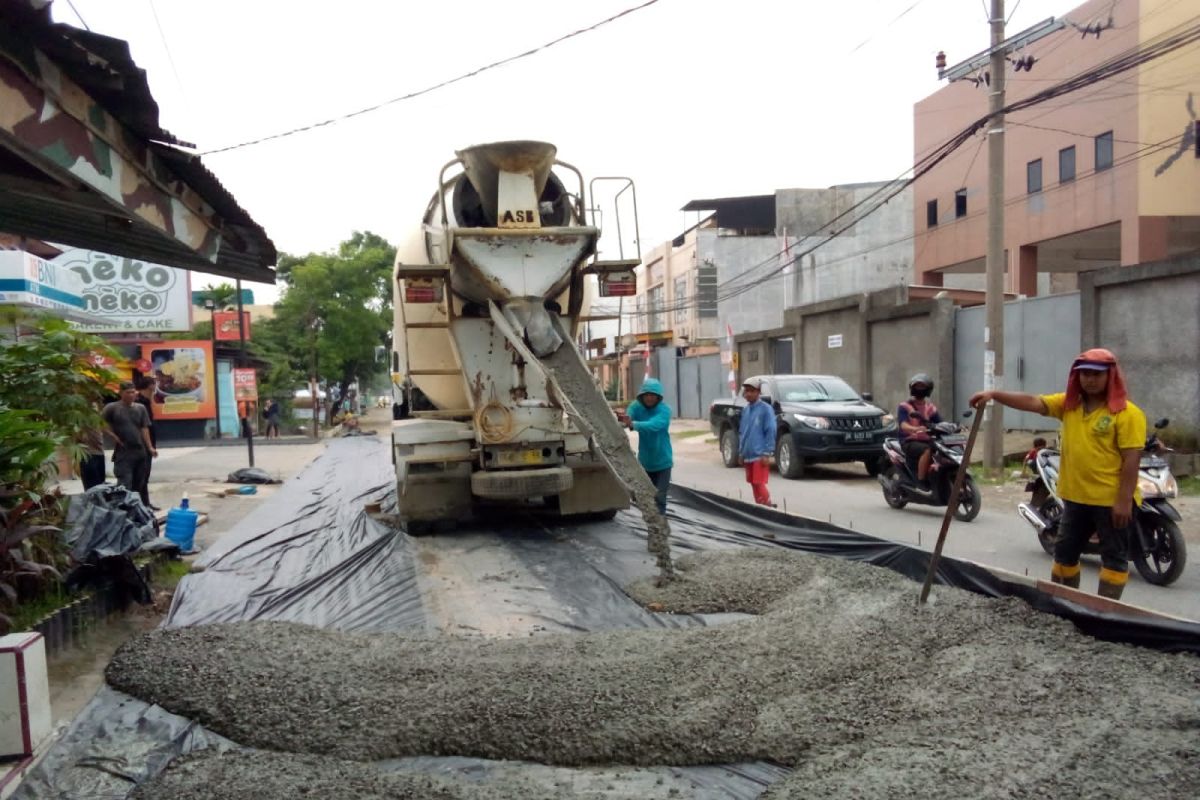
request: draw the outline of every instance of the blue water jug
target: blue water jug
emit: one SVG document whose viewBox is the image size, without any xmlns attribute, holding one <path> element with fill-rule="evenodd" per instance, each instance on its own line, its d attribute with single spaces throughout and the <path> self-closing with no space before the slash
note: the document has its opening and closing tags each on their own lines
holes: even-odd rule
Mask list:
<svg viewBox="0 0 1200 800">
<path fill-rule="evenodd" d="M 192 552 L 194 548 L 194 538 L 199 514 L 189 508 L 189 499 L 185 496 L 181 501 L 180 507 L 170 509 L 167 515 L 165 537 L 180 547 L 181 552 Z"/>
</svg>

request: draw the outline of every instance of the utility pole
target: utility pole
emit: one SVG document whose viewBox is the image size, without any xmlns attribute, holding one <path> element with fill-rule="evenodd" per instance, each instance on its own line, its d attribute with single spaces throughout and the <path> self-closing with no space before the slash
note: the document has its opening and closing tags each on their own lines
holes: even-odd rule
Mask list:
<svg viewBox="0 0 1200 800">
<path fill-rule="evenodd" d="M 988 216 L 986 258 L 986 325 L 984 331 L 984 389 L 1002 390 L 1004 369 L 1004 287 L 1005 265 L 1004 232 L 1005 223 L 1004 204 L 1004 119 L 1006 64 L 1004 0 L 991 0 L 990 80 L 988 146 Z M 981 413 L 988 413 L 984 443 L 984 463 L 987 470 L 999 470 L 1003 464 L 1003 406 L 993 402 L 990 408 Z"/>
<path fill-rule="evenodd" d="M 1005 39 L 1005 15 L 1004 0 L 991 0 L 989 23 L 991 36 L 989 49 L 949 69 L 944 68 L 944 54 L 939 54 L 939 77 L 952 81 L 966 78 L 986 65 L 988 72 L 983 83 L 989 90 L 988 153 L 988 185 L 987 240 L 985 255 L 986 290 L 986 325 L 984 329 L 984 389 L 1004 390 L 1004 286 L 1006 263 L 1004 242 L 1005 216 L 1004 170 L 1005 166 L 1004 137 L 1004 116 L 1007 63 L 1009 54 L 1066 27 L 1067 21 L 1051 17 L 1009 39 Z M 985 412 L 987 424 L 984 433 L 984 464 L 990 470 L 998 470 L 1003 464 L 1003 407 L 993 402 Z M 1034 61 L 1031 57 L 1025 67 L 1030 69 Z"/>
</svg>

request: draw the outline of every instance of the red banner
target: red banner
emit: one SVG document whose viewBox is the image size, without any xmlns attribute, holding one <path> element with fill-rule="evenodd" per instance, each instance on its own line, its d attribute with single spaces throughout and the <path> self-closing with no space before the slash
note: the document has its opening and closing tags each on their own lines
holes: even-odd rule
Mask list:
<svg viewBox="0 0 1200 800">
<path fill-rule="evenodd" d="M 215 311 L 212 316 L 215 329 L 215 339 L 229 341 L 240 341 L 241 335 L 238 327 L 236 311 Z M 242 316 L 245 327 L 245 339 L 250 342 L 251 334 L 250 313 L 243 310 Z"/>
<path fill-rule="evenodd" d="M 234 394 L 236 401 L 257 401 L 258 399 L 256 380 L 256 373 L 254 369 L 250 369 L 234 368 L 233 373 Z"/>
</svg>

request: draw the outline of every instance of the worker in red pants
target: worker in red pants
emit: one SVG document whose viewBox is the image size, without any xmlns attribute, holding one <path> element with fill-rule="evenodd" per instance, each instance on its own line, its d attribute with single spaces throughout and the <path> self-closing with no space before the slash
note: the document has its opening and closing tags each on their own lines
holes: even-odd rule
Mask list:
<svg viewBox="0 0 1200 800">
<path fill-rule="evenodd" d="M 777 507 L 771 500 L 767 486 L 770 472 L 770 459 L 775 447 L 777 426 L 774 408 L 760 398 L 762 381 L 752 379 L 743 384 L 743 396 L 747 403 L 741 413 L 739 427 L 739 450 L 745 468 L 746 480 L 751 486 L 756 504 Z"/>
</svg>

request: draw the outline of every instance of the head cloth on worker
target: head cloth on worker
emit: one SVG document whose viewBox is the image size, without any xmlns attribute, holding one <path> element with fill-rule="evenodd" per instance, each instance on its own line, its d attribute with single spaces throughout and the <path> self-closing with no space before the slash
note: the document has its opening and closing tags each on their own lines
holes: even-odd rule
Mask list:
<svg viewBox="0 0 1200 800">
<path fill-rule="evenodd" d="M 1101 348 L 1094 348 L 1081 353 L 1073 362 L 1068 378 L 1064 407 L 1069 410 L 1079 407 L 1082 401 L 1082 390 L 1078 373 L 1081 370 L 1099 370 L 1108 372 L 1107 393 L 1107 406 L 1110 412 L 1115 414 L 1125 409 L 1127 402 L 1127 390 L 1122 371 L 1115 356 L 1111 351 Z"/>
</svg>

